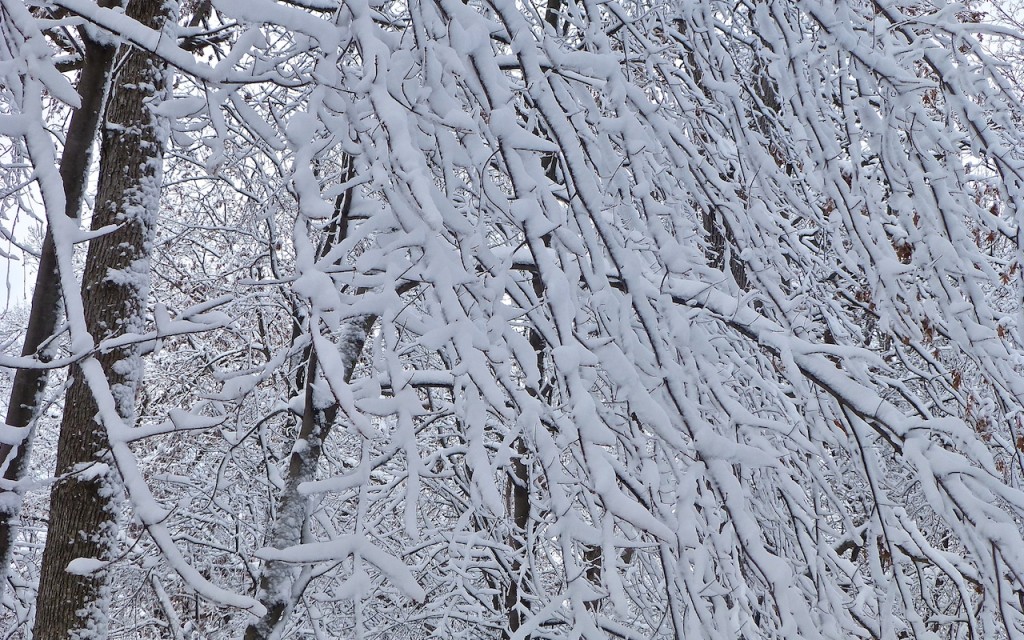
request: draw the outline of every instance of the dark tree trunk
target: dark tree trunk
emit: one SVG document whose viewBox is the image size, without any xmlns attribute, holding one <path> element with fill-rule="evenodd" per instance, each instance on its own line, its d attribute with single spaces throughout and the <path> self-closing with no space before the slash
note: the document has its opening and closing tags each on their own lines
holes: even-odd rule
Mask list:
<svg viewBox="0 0 1024 640">
<path fill-rule="evenodd" d="M 509 581 L 505 589 L 503 606 L 507 619 L 507 629 L 502 635 L 503 639 L 511 638 L 523 624 L 525 613 L 529 611 L 529 605 L 523 592 L 523 584 L 526 580 L 522 558 L 533 552 L 529 536 L 529 527 L 531 511 L 531 478 L 526 462 L 530 452 L 522 435 L 515 439 L 516 456 L 512 458 L 508 474 L 508 499 L 513 525 L 508 542 L 513 551 Z M 540 333 L 531 328 L 528 338 L 537 358 L 537 367 L 541 373 L 540 388 L 528 390 L 530 394 L 550 400 L 551 391 L 544 379 L 547 345 Z M 532 277 L 532 285 L 538 300 L 544 296 L 545 288 L 540 273 L 536 272 Z M 549 178 L 554 179 L 556 163 L 552 162 L 547 168 Z M 550 237 L 546 235 L 541 238 L 545 247 L 550 246 Z M 529 634 L 524 640 L 530 640 Z"/>
<path fill-rule="evenodd" d="M 530 492 L 528 467 L 522 462 L 527 455 L 527 451 L 523 438 L 516 438 L 516 456 L 512 461 L 509 477 L 509 499 L 513 524 L 513 531 L 509 537 L 509 543 L 513 551 L 513 556 L 508 584 L 504 596 L 504 609 L 506 613 L 508 626 L 507 632 L 503 633 L 503 638 L 511 638 L 522 626 L 524 614 L 529 608 L 522 591 L 523 572 L 524 566 L 522 557 L 531 551 L 527 538 L 530 514 Z"/>
<path fill-rule="evenodd" d="M 148 259 L 159 203 L 163 136 L 147 102 L 162 92 L 166 66 L 148 52 L 128 50 L 112 83 L 102 134 L 99 180 L 92 229 L 116 225 L 116 229 L 90 242 L 83 278 L 83 300 L 86 328 L 96 341 L 140 329 L 149 279 Z M 107 573 L 104 569 L 82 576 L 65 571 L 76 558 L 112 559 L 115 550 L 121 483 L 110 462 L 107 432 L 97 419 L 98 409 L 93 393 L 78 367 L 72 367 L 57 450 L 56 481 L 51 493 L 50 521 L 43 557 L 33 636 L 46 639 L 74 637 L 87 630 L 96 637 L 106 636 Z M 134 396 L 141 376 L 141 360 L 135 348 L 123 348 L 98 355 L 121 416 L 130 422 L 134 417 Z M 171 5 L 163 0 L 131 0 L 125 13 L 153 29 L 161 29 Z"/>
<path fill-rule="evenodd" d="M 77 219 L 81 207 L 97 125 L 115 51 L 115 47 L 94 42 L 83 32 L 85 60 L 78 83 L 81 105 L 72 115 L 59 168 L 66 199 L 65 215 Z M 23 356 L 37 355 L 40 349 L 53 334 L 60 314 L 60 290 L 53 237 L 48 229 L 44 239 L 22 351 Z M 6 573 L 11 561 L 22 497 L 15 484 L 22 477 L 28 461 L 32 436 L 31 431 L 18 447 L 0 443 L 0 468 L 3 480 L 0 484 L 0 596 L 4 588 Z M 45 388 L 48 376 L 46 369 L 19 369 L 15 374 L 5 424 L 16 427 L 31 427 L 38 412 L 40 396 Z"/>
</svg>

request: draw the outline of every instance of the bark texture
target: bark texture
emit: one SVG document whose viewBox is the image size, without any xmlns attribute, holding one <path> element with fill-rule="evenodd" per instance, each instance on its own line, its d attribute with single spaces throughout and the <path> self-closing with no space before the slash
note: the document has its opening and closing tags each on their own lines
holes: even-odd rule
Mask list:
<svg viewBox="0 0 1024 640">
<path fill-rule="evenodd" d="M 92 229 L 116 225 L 116 229 L 90 242 L 83 279 L 83 299 L 86 327 L 96 341 L 141 328 L 141 311 L 148 295 L 149 255 L 159 201 L 163 134 L 147 102 L 163 90 L 165 64 L 146 53 L 135 49 L 126 52 L 111 86 L 102 133 L 100 171 Z M 72 368 L 58 444 L 56 474 L 59 479 L 51 491 L 51 514 L 40 579 L 34 634 L 39 639 L 106 637 L 107 578 L 105 569 L 81 576 L 65 570 L 75 558 L 113 559 L 121 489 L 117 472 L 108 465 L 109 447 L 105 428 L 97 420 L 98 409 L 92 392 L 76 366 Z M 98 355 L 122 417 L 131 421 L 134 413 L 134 397 L 142 371 L 140 355 L 132 347 Z M 170 6 L 162 0 L 132 0 L 126 14 L 146 25 L 161 30 Z"/>
<path fill-rule="evenodd" d="M 315 479 L 324 443 L 337 416 L 338 404 L 318 408 L 315 401 L 314 390 L 318 365 L 315 350 L 310 349 L 304 376 L 304 408 L 299 427 L 296 446 L 290 455 L 288 473 L 284 487 L 277 501 L 276 515 L 268 545 L 280 549 L 299 544 L 305 540 L 310 514 L 310 498 L 300 493 L 298 489 L 301 484 Z M 280 636 L 276 633 L 287 620 L 289 612 L 301 594 L 294 592 L 296 566 L 280 561 L 267 561 L 261 572 L 259 600 L 267 609 L 267 614 L 247 627 L 244 640 L 260 640 Z M 353 320 L 349 325 L 349 332 L 341 348 L 342 358 L 348 380 L 361 353 L 374 317 Z"/>
<path fill-rule="evenodd" d="M 78 218 L 90 163 L 91 150 L 110 73 L 115 47 L 92 40 L 83 30 L 85 60 L 78 83 L 81 105 L 72 115 L 61 160 L 60 171 L 66 199 L 65 215 Z M 22 351 L 23 357 L 36 355 L 53 334 L 60 314 L 60 288 L 53 237 L 48 229 L 44 239 Z M 18 447 L 0 443 L 0 468 L 3 480 L 0 484 L 0 596 L 6 582 L 6 572 L 11 562 L 22 496 L 16 485 L 27 465 L 32 437 L 31 433 Z M 40 397 L 47 383 L 47 369 L 20 369 L 15 373 L 5 423 L 17 427 L 29 427 L 37 416 Z"/>
<path fill-rule="evenodd" d="M 307 535 L 310 499 L 297 490 L 301 484 L 315 479 L 324 444 L 338 413 L 338 404 L 318 406 L 314 391 L 319 367 L 316 351 L 311 344 L 304 352 L 305 367 L 300 368 L 295 388 L 303 390 L 304 402 L 296 442 L 290 455 L 285 485 L 277 499 L 274 522 L 267 545 L 281 549 L 301 543 Z M 245 631 L 244 640 L 260 640 L 280 636 L 280 627 L 286 623 L 291 611 L 301 594 L 295 592 L 296 566 L 279 561 L 267 561 L 260 574 L 259 600 L 267 609 L 266 615 L 250 624 Z M 346 324 L 347 331 L 339 345 L 346 383 L 350 380 L 355 366 L 363 350 L 369 331 L 376 319 L 373 315 L 353 319 Z M 339 196 L 335 204 L 335 215 L 317 257 L 323 259 L 333 246 L 347 237 L 353 194 L 347 193 Z M 296 334 L 292 337 L 297 337 L 301 320 L 296 312 Z M 350 179 L 352 168 L 349 164 L 344 180 Z"/>
</svg>

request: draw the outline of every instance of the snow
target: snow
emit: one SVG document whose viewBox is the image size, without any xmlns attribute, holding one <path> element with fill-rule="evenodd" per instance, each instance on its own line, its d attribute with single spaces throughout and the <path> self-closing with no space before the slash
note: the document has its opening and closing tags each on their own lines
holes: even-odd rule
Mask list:
<svg viewBox="0 0 1024 640">
<path fill-rule="evenodd" d="M 18 427 L 2 424 L 0 427 L 0 444 L 12 445 L 13 446 L 20 444 L 30 435 L 31 431 L 30 427 Z"/>
<path fill-rule="evenodd" d="M 109 563 L 99 559 L 93 558 L 76 558 L 69 563 L 66 569 L 67 572 L 73 575 L 84 576 L 88 576 L 96 573 L 104 569 Z"/>
<path fill-rule="evenodd" d="M 267 560 L 275 560 L 292 563 L 313 563 L 337 561 L 349 556 L 357 555 L 374 566 L 408 597 L 417 601 L 422 601 L 426 595 L 424 591 L 417 583 L 413 575 L 401 560 L 376 547 L 363 537 L 356 535 L 346 535 L 327 542 L 301 544 L 284 549 L 263 548 L 255 552 L 257 556 Z"/>
</svg>

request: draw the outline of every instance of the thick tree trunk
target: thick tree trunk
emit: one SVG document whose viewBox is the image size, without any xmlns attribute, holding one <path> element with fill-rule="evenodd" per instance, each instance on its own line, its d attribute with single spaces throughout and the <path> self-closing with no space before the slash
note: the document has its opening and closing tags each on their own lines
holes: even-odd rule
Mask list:
<svg viewBox="0 0 1024 640">
<path fill-rule="evenodd" d="M 149 289 L 149 254 L 159 204 L 163 134 L 147 102 L 163 90 L 166 63 L 140 50 L 128 51 L 112 84 L 102 135 L 99 180 L 92 229 L 114 225 L 117 229 L 90 242 L 83 278 L 83 299 L 86 328 L 96 340 L 141 329 L 143 308 Z M 57 452 L 56 481 L 51 493 L 50 523 L 43 558 L 34 631 L 36 638 L 105 637 L 107 630 L 107 572 L 101 569 L 84 576 L 67 572 L 68 564 L 78 558 L 114 559 L 121 485 L 116 471 L 110 467 L 107 434 L 96 418 L 98 410 L 93 394 L 77 367 L 71 368 L 72 383 L 67 393 Z M 98 357 L 107 377 L 121 416 L 133 420 L 135 394 L 142 373 L 141 359 L 134 347 L 102 353 Z M 161 30 L 171 5 L 163 0 L 131 0 L 125 13 L 148 26 Z"/>
<path fill-rule="evenodd" d="M 78 83 L 81 105 L 72 115 L 65 140 L 60 169 L 66 200 L 65 215 L 77 219 L 81 207 L 98 121 L 116 47 L 94 41 L 83 31 L 85 52 L 83 68 Z M 22 351 L 22 356 L 34 356 L 53 334 L 60 314 L 60 290 L 54 242 L 49 229 L 44 239 Z M 32 436 L 31 431 L 18 447 L 0 444 L 0 561 L 0 596 L 6 583 L 6 574 L 12 558 L 17 519 L 21 508 L 22 494 L 16 485 L 27 466 Z M 39 400 L 47 381 L 47 371 L 43 369 L 20 369 L 15 374 L 5 423 L 15 427 L 30 427 L 38 413 Z"/>
</svg>

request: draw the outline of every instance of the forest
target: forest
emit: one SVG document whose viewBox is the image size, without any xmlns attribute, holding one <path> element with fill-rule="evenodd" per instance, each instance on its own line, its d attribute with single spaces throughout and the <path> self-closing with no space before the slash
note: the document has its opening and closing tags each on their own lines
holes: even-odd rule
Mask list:
<svg viewBox="0 0 1024 640">
<path fill-rule="evenodd" d="M 337 0 L 0 0 L 0 259 L 8 267 L 0 298 L 0 640 L 122 639 L 809 640 L 1024 640 L 1024 39 L 1013 0 Z"/>
</svg>

